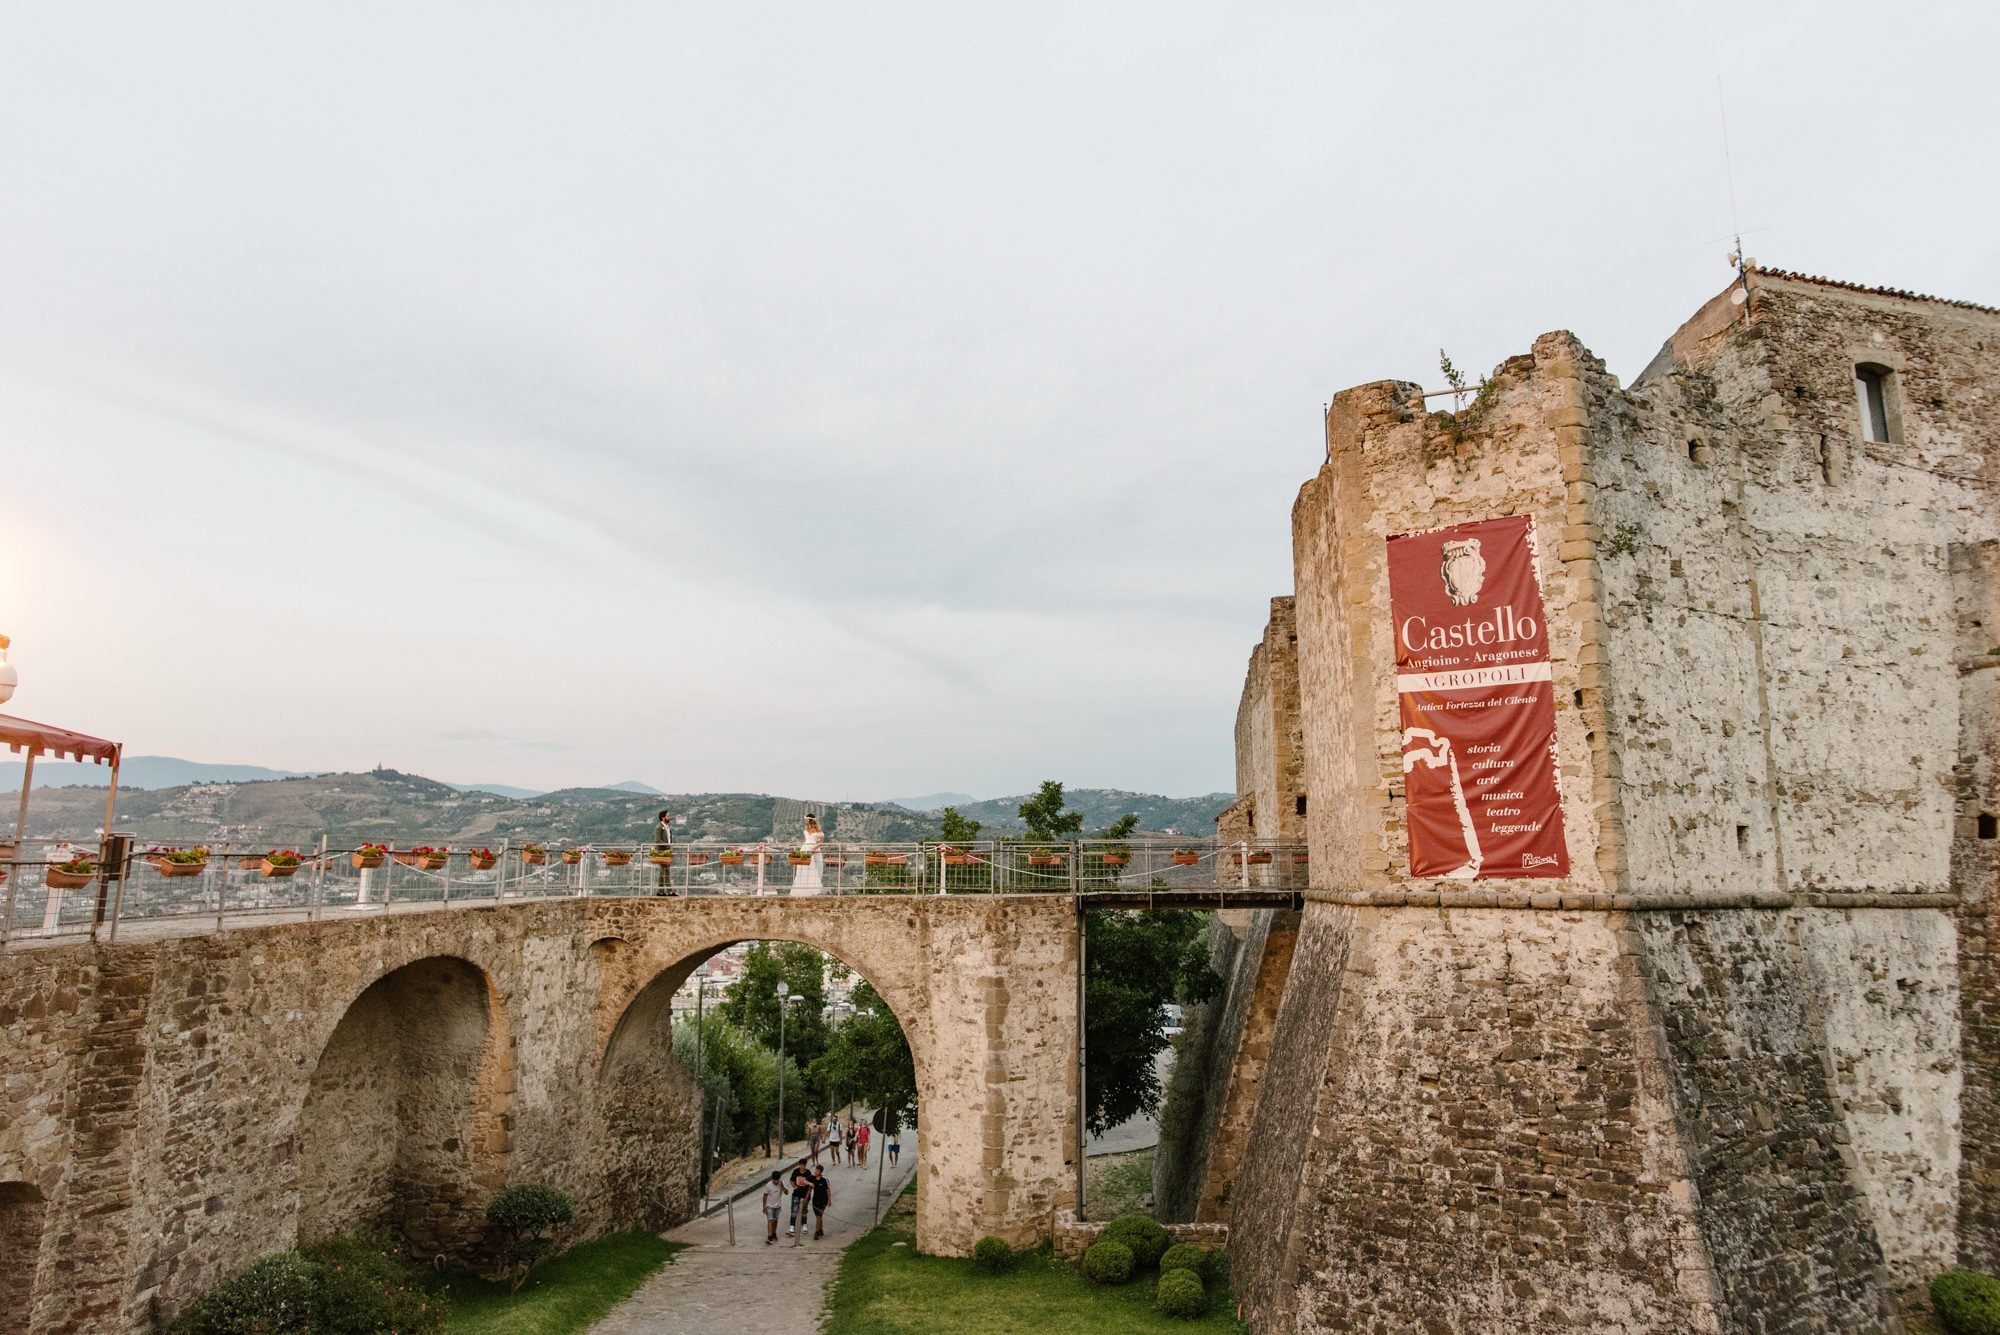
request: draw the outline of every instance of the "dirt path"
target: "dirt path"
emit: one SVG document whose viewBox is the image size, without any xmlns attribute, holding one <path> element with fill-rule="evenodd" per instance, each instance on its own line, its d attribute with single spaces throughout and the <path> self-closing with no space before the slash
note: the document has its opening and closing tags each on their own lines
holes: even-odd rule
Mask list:
<svg viewBox="0 0 2000 1335">
<path fill-rule="evenodd" d="M 817 1329 L 828 1285 L 835 1275 L 841 1249 L 860 1238 L 874 1225 L 877 1145 L 867 1168 L 828 1167 L 832 1198 L 826 1217 L 826 1236 L 820 1240 L 787 1238 L 782 1218 L 776 1245 L 765 1243 L 765 1225 L 755 1194 L 736 1204 L 736 1245 L 729 1244 L 727 1219 L 722 1212 L 666 1233 L 668 1239 L 692 1244 L 593 1329 L 593 1335 L 762 1335 L 765 1331 L 797 1335 Z M 892 1201 L 915 1170 L 918 1156 L 914 1131 L 903 1135 L 901 1163 L 884 1173 L 883 1201 Z"/>
</svg>

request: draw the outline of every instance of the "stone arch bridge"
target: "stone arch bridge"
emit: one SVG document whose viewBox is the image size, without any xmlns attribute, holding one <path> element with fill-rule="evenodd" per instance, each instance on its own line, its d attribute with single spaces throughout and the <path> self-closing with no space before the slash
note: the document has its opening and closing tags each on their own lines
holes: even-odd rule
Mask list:
<svg viewBox="0 0 2000 1335">
<path fill-rule="evenodd" d="M 911 1040 L 920 1094 L 919 1247 L 959 1255 L 987 1232 L 1026 1241 L 1047 1231 L 1051 1210 L 1073 1199 L 1076 1089 L 1076 903 L 1068 895 L 823 898 L 585 898 L 326 920 L 106 946 L 81 943 L 7 953 L 0 970 L 0 1329 L 45 1332 L 145 1331 L 153 1299 L 169 1314 L 261 1253 L 360 1219 L 394 1222 L 425 1248 L 467 1253 L 482 1245 L 484 1200 L 508 1181 L 548 1181 L 577 1197 L 583 1228 L 664 1227 L 694 1213 L 698 1155 L 693 1074 L 670 1058 L 670 997 L 700 961 L 738 940 L 796 940 L 828 952 L 868 979 L 894 1009 Z"/>
</svg>

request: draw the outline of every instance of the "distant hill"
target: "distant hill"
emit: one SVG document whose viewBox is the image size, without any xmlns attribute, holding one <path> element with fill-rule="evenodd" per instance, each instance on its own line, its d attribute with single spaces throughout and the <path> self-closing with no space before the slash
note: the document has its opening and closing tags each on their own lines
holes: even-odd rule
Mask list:
<svg viewBox="0 0 2000 1335">
<path fill-rule="evenodd" d="M 976 800 L 971 794 L 948 792 L 940 792 L 918 797 L 888 799 L 885 805 L 891 805 L 915 812 L 926 812 L 937 811 L 947 806 L 959 806 L 972 803 Z"/>
<path fill-rule="evenodd" d="M 198 783 L 265 781 L 309 776 L 313 772 L 279 770 L 259 766 L 194 762 L 171 757 L 127 755 L 120 764 L 120 787 L 163 788 Z M 102 787 L 108 783 L 109 766 L 38 758 L 34 774 L 35 787 L 55 787 L 81 784 Z M 24 761 L 0 762 L 0 789 L 19 789 L 23 777 Z"/>
<path fill-rule="evenodd" d="M 539 796 L 544 790 L 489 783 L 463 784 L 446 782 L 448 786 L 462 792 L 484 792 L 517 799 L 525 799 Z"/>
<path fill-rule="evenodd" d="M 1084 832 L 1087 837 L 1129 813 L 1138 814 L 1142 830 L 1207 838 L 1215 833 L 1215 817 L 1237 799 L 1235 793 L 1214 793 L 1194 798 L 1173 798 L 1114 789 L 1074 788 L 1066 789 L 1066 806 L 1084 815 Z M 958 805 L 959 814 L 982 823 L 982 836 L 1022 831 L 1025 827 L 1018 815 L 1018 808 L 1032 793 Z"/>
<path fill-rule="evenodd" d="M 758 794 L 661 794 L 618 787 L 572 788 L 520 797 L 452 785 L 387 769 L 245 782 L 208 782 L 156 788 L 126 787 L 121 783 L 114 826 L 149 841 L 304 847 L 325 835 L 334 848 L 372 842 L 455 845 L 539 842 L 639 842 L 650 838 L 659 809 L 674 811 L 676 838 L 788 844 L 798 837 L 806 809 L 818 811 L 831 839 L 849 842 L 899 842 L 938 837 L 937 817 L 891 804 L 817 803 Z M 1234 800 L 1231 793 L 1182 800 L 1106 789 L 1074 789 L 1069 793 L 1071 807 L 1085 814 L 1087 835 L 1129 811 L 1139 813 L 1143 828 L 1197 836 L 1213 833 L 1213 815 Z M 94 786 L 37 788 L 30 797 L 29 837 L 92 839 L 102 820 L 105 770 L 98 769 Z M 1015 810 L 1025 796 L 960 806 L 993 837 L 1023 830 Z"/>
<path fill-rule="evenodd" d="M 662 806 L 675 812 L 676 838 L 785 843 L 798 836 L 803 802 L 753 794 L 653 794 L 618 788 L 571 788 L 519 798 L 454 786 L 392 769 L 241 783 L 200 783 L 149 790 L 121 786 L 113 826 L 150 841 L 308 846 L 325 834 L 333 847 L 363 842 L 485 844 L 538 842 L 634 842 L 649 839 Z M 91 839 L 102 822 L 103 769 L 92 787 L 37 788 L 31 796 L 27 833 L 31 837 Z M 936 821 L 897 808 L 867 804 L 824 805 L 831 835 L 852 840 L 905 841 L 937 836 Z"/>
</svg>

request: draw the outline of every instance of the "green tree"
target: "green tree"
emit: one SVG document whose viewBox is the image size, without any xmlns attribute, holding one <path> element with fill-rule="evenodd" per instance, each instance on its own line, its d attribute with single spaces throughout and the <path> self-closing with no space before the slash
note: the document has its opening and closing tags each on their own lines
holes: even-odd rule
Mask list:
<svg viewBox="0 0 2000 1335">
<path fill-rule="evenodd" d="M 768 1143 L 776 1111 L 778 1078 L 778 1056 L 744 1030 L 711 1011 L 702 1022 L 701 1069 L 698 1075 L 704 1099 L 703 1130 L 725 1159 Z M 786 1063 L 787 1137 L 802 1134 L 806 1112 L 804 1101 L 792 1098 L 793 1089 L 803 1089 L 801 1068 L 788 1050 Z M 675 1025 L 673 1038 L 675 1055 L 688 1067 L 694 1068 L 696 1022 L 688 1017 Z M 723 1098 L 725 1110 L 719 1129 L 714 1121 L 717 1096 Z"/>
<path fill-rule="evenodd" d="M 945 807 L 940 818 L 941 837 L 945 842 L 957 844 L 969 843 L 977 839 L 982 823 L 966 819 L 953 807 Z"/>
<path fill-rule="evenodd" d="M 760 1043 L 774 1052 L 780 1049 L 779 1006 L 776 989 L 780 981 L 787 983 L 792 998 L 783 1026 L 783 1051 L 807 1067 L 825 1050 L 830 1034 L 825 1018 L 825 981 L 828 957 L 809 946 L 794 942 L 757 942 L 746 953 L 741 980 L 726 987 L 718 1012 L 724 1019 L 751 1034 Z"/>
<path fill-rule="evenodd" d="M 1213 915 L 1182 910 L 1106 911 L 1086 912 L 1085 1032 L 1086 1036 L 1086 1125 L 1096 1135 L 1138 1114 L 1158 1115 L 1162 1093 L 1155 1060 L 1168 1045 L 1163 1007 L 1168 1002 L 1191 1004 L 1211 999 L 1223 982 L 1208 965 L 1208 932 Z"/>
<path fill-rule="evenodd" d="M 1137 829 L 1140 817 L 1135 813 L 1128 813 L 1100 831 L 1098 838 L 1113 840 L 1121 840 L 1127 837 Z"/>
<path fill-rule="evenodd" d="M 834 1030 L 828 1049 L 812 1066 L 807 1074 L 815 1090 L 825 1092 L 830 1106 L 853 1097 L 868 1106 L 890 1109 L 903 1124 L 914 1118 L 917 1094 L 912 1051 L 899 1022 L 877 991 L 865 980 L 857 983 L 850 996 L 855 1013 Z"/>
<path fill-rule="evenodd" d="M 1018 806 L 1017 811 L 1035 841 L 1045 843 L 1060 842 L 1073 838 L 1080 833 L 1084 821 L 1081 813 L 1064 810 L 1065 796 L 1064 785 L 1057 781 L 1043 781 L 1036 795 Z"/>
</svg>

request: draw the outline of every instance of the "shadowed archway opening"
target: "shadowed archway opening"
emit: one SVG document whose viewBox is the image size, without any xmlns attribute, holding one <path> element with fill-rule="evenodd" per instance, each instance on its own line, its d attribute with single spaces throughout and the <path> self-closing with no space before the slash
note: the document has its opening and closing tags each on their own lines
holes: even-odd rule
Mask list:
<svg viewBox="0 0 2000 1335">
<path fill-rule="evenodd" d="M 0 1331 L 26 1331 L 32 1314 L 44 1229 L 45 1203 L 41 1190 L 30 1183 L 14 1181 L 0 1183 Z"/>
<path fill-rule="evenodd" d="M 634 1120 L 667 1112 L 646 1086 L 672 1086 L 674 1127 L 670 1137 L 655 1135 L 651 1144 L 630 1146 L 626 1151 L 652 1153 L 651 1176 L 660 1181 L 676 1165 L 674 1208 L 664 1212 L 672 1223 L 691 1217 L 698 1204 L 701 1162 L 763 1156 L 775 1126 L 778 1061 L 774 1041 L 775 1003 L 767 997 L 765 1024 L 734 1024 L 720 986 L 708 989 L 701 1063 L 706 1078 L 696 1078 L 695 1009 L 683 995 L 678 1015 L 675 1000 L 699 965 L 744 942 L 725 939 L 704 947 L 646 978 L 643 973 L 625 976 L 626 990 L 605 996 L 604 1003 L 614 1008 L 620 997 L 631 997 L 611 1025 L 600 1073 L 600 1089 L 609 1122 L 615 1109 Z M 787 1136 L 796 1154 L 808 1118 L 867 1103 L 851 1089 L 836 1089 L 810 1061 L 830 1044 L 802 1050 L 807 1027 L 798 1002 L 792 1003 L 783 1100 Z M 887 994 L 875 992 L 863 972 L 815 940 L 771 937 L 751 942 L 790 949 L 794 955 L 809 954 L 837 980 L 853 985 L 854 993 L 873 995 L 873 1006 L 898 1029 L 902 1022 Z M 850 1004 L 833 1005 L 815 989 L 815 1022 L 826 1039 L 823 1016 L 831 1014 L 835 1022 L 853 1015 Z M 660 1226 L 636 1199 L 625 1217 Z M 921 1069 L 921 1057 L 905 1038 L 901 1054 L 913 1069 Z M 711 1199 L 726 1191 L 731 1182 L 726 1175 L 710 1183 Z M 793 977 L 792 996 L 801 995 L 800 978 Z"/>
<path fill-rule="evenodd" d="M 300 1234 L 320 1238 L 358 1224 L 388 1224 L 423 1251 L 456 1252 L 475 1242 L 483 1232 L 483 1191 L 499 1184 L 505 1140 L 500 1121 L 506 1099 L 504 1013 L 484 972 L 461 958 L 440 956 L 417 961 L 378 979 L 349 1006 L 321 1054 L 301 1112 Z"/>
</svg>

